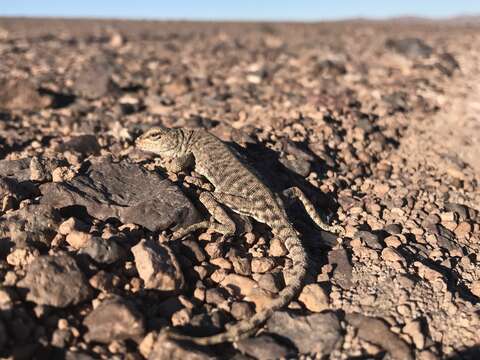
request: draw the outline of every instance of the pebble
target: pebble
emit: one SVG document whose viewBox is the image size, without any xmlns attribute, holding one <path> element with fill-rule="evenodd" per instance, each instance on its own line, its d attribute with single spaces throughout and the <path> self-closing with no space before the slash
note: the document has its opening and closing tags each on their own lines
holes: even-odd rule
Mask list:
<svg viewBox="0 0 480 360">
<path fill-rule="evenodd" d="M 329 308 L 329 298 L 327 294 L 323 288 L 318 284 L 309 284 L 304 286 L 298 298 L 298 299 L 309 311 L 316 312 L 321 312 Z"/>
<path fill-rule="evenodd" d="M 416 320 L 413 320 L 406 323 L 406 324 L 403 328 L 403 332 L 411 337 L 416 347 L 416 348 L 420 350 L 424 348 L 425 344 L 425 336 L 423 335 L 420 322 Z"/>
<path fill-rule="evenodd" d="M 84 223 L 77 219 L 73 217 L 70 217 L 59 225 L 58 229 L 58 233 L 65 236 L 69 234 L 74 231 L 86 231 L 88 230 L 88 226 Z"/>
<path fill-rule="evenodd" d="M 185 280 L 180 265 L 171 250 L 167 246 L 149 241 L 141 240 L 138 244 L 131 248 L 133 254 L 135 259 L 135 265 L 140 277 L 144 282 L 145 288 L 166 291 L 179 291 L 185 286 Z"/>
<path fill-rule="evenodd" d="M 270 243 L 269 251 L 269 255 L 273 257 L 281 257 L 285 256 L 289 253 L 288 252 L 285 246 L 282 241 L 278 238 L 273 238 Z"/>
<path fill-rule="evenodd" d="M 255 314 L 255 310 L 253 305 L 251 303 L 242 301 L 236 301 L 231 304 L 231 308 L 230 312 L 231 314 L 237 321 L 246 319 L 250 318 Z"/>
<path fill-rule="evenodd" d="M 89 329 L 85 336 L 86 340 L 108 344 L 115 340 L 138 339 L 144 334 L 144 321 L 142 316 L 134 306 L 129 302 L 119 297 L 114 297 L 104 301 L 91 312 L 84 320 L 83 324 Z"/>
<path fill-rule="evenodd" d="M 266 273 L 272 270 L 276 265 L 275 260 L 271 258 L 267 258 L 263 257 L 265 258 L 253 258 L 251 262 L 251 266 L 252 272 L 257 273 Z"/>
<path fill-rule="evenodd" d="M 45 305 L 63 308 L 68 306 L 75 305 L 87 300 L 91 297 L 92 293 L 91 289 L 86 279 L 73 258 L 67 255 L 58 255 L 56 256 L 41 256 L 36 258 L 27 266 L 25 278 L 18 283 L 18 287 L 24 287 L 28 289 L 27 300 L 31 301 L 39 305 Z"/>
<path fill-rule="evenodd" d="M 93 235 L 88 233 L 75 230 L 72 230 L 67 233 L 65 240 L 67 243 L 75 249 L 80 249 L 86 247 L 88 243 L 92 240 L 93 236 Z"/>
</svg>

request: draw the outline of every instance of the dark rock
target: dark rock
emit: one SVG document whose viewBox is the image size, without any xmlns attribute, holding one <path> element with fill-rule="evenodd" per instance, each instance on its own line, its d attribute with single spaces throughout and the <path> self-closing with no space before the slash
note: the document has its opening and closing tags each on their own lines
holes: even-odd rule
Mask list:
<svg viewBox="0 0 480 360">
<path fill-rule="evenodd" d="M 353 326 L 357 328 L 358 332 L 358 336 L 362 339 L 377 345 L 388 351 L 392 358 L 397 359 L 403 359 L 408 360 L 413 359 L 411 351 L 408 345 L 397 335 L 390 331 L 389 326 L 382 320 L 365 316 L 360 314 L 353 313 L 351 314 L 346 314 L 346 320 Z"/>
<path fill-rule="evenodd" d="M 356 237 L 361 239 L 366 245 L 372 249 L 377 250 L 379 250 L 383 248 L 382 244 L 380 242 L 378 235 L 375 234 L 368 231 L 359 231 L 356 233 Z"/>
<path fill-rule="evenodd" d="M 7 334 L 6 329 L 2 321 L 0 319 L 0 351 L 3 351 L 4 346 L 8 339 L 8 335 Z"/>
<path fill-rule="evenodd" d="M 75 94 L 90 99 L 95 99 L 104 96 L 110 91 L 114 89 L 114 85 L 111 79 L 111 71 L 110 66 L 103 62 L 91 62 L 83 67 L 77 76 L 73 87 Z"/>
<path fill-rule="evenodd" d="M 253 304 L 248 302 L 240 301 L 232 302 L 230 314 L 237 320 L 241 320 L 250 318 L 250 317 L 254 316 L 255 312 L 255 310 Z"/>
<path fill-rule="evenodd" d="M 458 62 L 452 54 L 448 53 L 442 53 L 443 54 L 439 55 L 439 61 L 436 65 L 437 67 L 441 72 L 447 76 L 452 76 L 455 71 L 460 68 L 460 66 Z"/>
<path fill-rule="evenodd" d="M 0 160 L 0 176 L 5 177 L 10 177 L 15 178 L 18 182 L 30 180 L 30 168 L 31 158 L 22 158 L 24 159 L 12 160 Z"/>
<path fill-rule="evenodd" d="M 390 111 L 394 113 L 395 112 L 405 112 L 409 110 L 408 98 L 408 94 L 402 91 L 396 91 L 390 94 L 382 96 L 382 100 L 390 106 Z"/>
<path fill-rule="evenodd" d="M 267 325 L 269 332 L 276 334 L 289 340 L 295 345 L 300 353 L 312 353 L 319 354 L 321 357 L 329 354 L 339 346 L 342 339 L 340 323 L 336 315 L 332 312 L 319 313 L 305 316 L 295 315 L 286 311 L 276 311 L 268 321 Z"/>
<path fill-rule="evenodd" d="M 466 205 L 455 203 L 446 203 L 444 208 L 448 211 L 451 211 L 457 213 L 460 219 L 460 220 L 464 220 L 471 219 L 475 218 L 476 214 L 475 210 L 466 206 Z"/>
<path fill-rule="evenodd" d="M 85 247 L 80 250 L 79 253 L 86 254 L 98 263 L 105 264 L 111 264 L 120 260 L 125 257 L 126 253 L 124 249 L 114 240 L 106 240 L 99 237 L 92 237 Z"/>
<path fill-rule="evenodd" d="M 425 58 L 429 57 L 432 53 L 433 49 L 422 40 L 418 38 L 404 38 L 402 39 L 388 39 L 385 44 L 388 49 L 390 49 L 407 57 L 414 58 Z"/>
<path fill-rule="evenodd" d="M 55 150 L 62 152 L 69 150 L 70 151 L 75 151 L 80 153 L 86 156 L 89 155 L 98 155 L 101 149 L 96 136 L 91 134 L 85 134 L 81 135 L 75 136 L 65 142 L 59 145 Z"/>
<path fill-rule="evenodd" d="M 327 76 L 334 77 L 346 74 L 347 70 L 344 64 L 340 62 L 327 59 L 320 62 L 316 64 L 314 70 L 315 74 L 322 76 Z"/>
<path fill-rule="evenodd" d="M 52 207 L 45 205 L 29 205 L 19 210 L 6 214 L 0 220 L 0 237 L 7 237 L 19 247 L 25 246 L 29 243 L 40 243 L 49 245 L 54 237 L 61 220 L 59 214 Z"/>
<path fill-rule="evenodd" d="M 300 158 L 290 159 L 283 157 L 278 160 L 285 166 L 285 167 L 303 177 L 307 177 L 311 170 L 311 165 L 309 161 Z"/>
<path fill-rule="evenodd" d="M 41 202 L 59 208 L 75 205 L 84 206 L 89 214 L 94 217 L 103 220 L 115 217 L 126 223 L 135 223 L 143 226 L 152 231 L 166 229 L 174 224 L 178 227 L 184 227 L 200 221 L 200 215 L 183 193 L 167 179 L 163 179 L 155 173 L 148 172 L 138 165 L 125 162 L 114 163 L 107 157 L 100 157 L 90 164 L 84 173 L 65 183 L 49 183 L 41 185 L 40 189 L 43 195 Z"/>
<path fill-rule="evenodd" d="M 229 296 L 228 292 L 224 289 L 220 288 L 209 288 L 211 289 L 207 289 L 206 294 L 205 301 L 210 304 L 215 304 L 217 305 L 222 303 L 226 301 Z"/>
<path fill-rule="evenodd" d="M 399 224 L 395 224 L 395 223 L 393 224 L 389 224 L 385 226 L 385 231 L 392 235 L 397 234 L 401 234 L 402 230 L 402 226 Z"/>
<path fill-rule="evenodd" d="M 3 197 L 9 195 L 13 196 L 16 200 L 18 202 L 25 199 L 35 197 L 41 194 L 38 189 L 32 182 L 28 181 L 19 182 L 18 180 L 12 177 L 4 177 L 0 175 L 0 199 L 3 199 Z"/>
<path fill-rule="evenodd" d="M 26 296 L 27 300 L 34 302 L 39 305 L 45 305 L 57 307 L 65 307 L 78 304 L 89 299 L 92 293 L 89 284 L 73 258 L 67 255 L 59 255 L 57 256 L 42 256 L 35 259 L 28 265 L 25 278 L 18 283 L 19 287 L 27 288 L 29 291 Z"/>
<path fill-rule="evenodd" d="M 84 325 L 89 329 L 85 337 L 89 341 L 93 341 L 107 344 L 115 340 L 140 339 L 144 332 L 144 320 L 142 316 L 134 306 L 129 302 L 119 297 L 115 297 L 104 301 L 87 316 L 84 321 Z"/>
<path fill-rule="evenodd" d="M 294 355 L 296 353 L 293 350 L 278 342 L 271 336 L 267 334 L 263 334 L 256 337 L 248 338 L 238 341 L 236 344 L 237 349 L 243 353 L 256 359 L 268 360 L 273 359 L 287 358 Z"/>
<path fill-rule="evenodd" d="M 334 267 L 333 274 L 333 278 L 342 288 L 346 289 L 350 288 L 353 284 L 352 279 L 352 266 L 349 259 L 346 251 L 343 248 L 333 249 L 328 254 L 329 265 L 330 264 Z"/>
<path fill-rule="evenodd" d="M 98 359 L 98 358 L 86 353 L 78 351 L 66 351 L 64 359 L 67 360 L 94 360 Z"/>
<path fill-rule="evenodd" d="M 51 99 L 47 97 L 42 97 L 35 86 L 31 81 L 22 79 L 11 79 L 8 80 L 0 86 L 0 109 L 11 110 L 36 111 L 51 105 Z"/>
<path fill-rule="evenodd" d="M 149 360 L 183 360 L 187 359 L 192 360 L 203 360 L 216 359 L 216 357 L 205 349 L 200 349 L 184 342 L 177 342 L 168 338 L 161 334 L 158 338 L 151 352 L 148 357 Z"/>
</svg>

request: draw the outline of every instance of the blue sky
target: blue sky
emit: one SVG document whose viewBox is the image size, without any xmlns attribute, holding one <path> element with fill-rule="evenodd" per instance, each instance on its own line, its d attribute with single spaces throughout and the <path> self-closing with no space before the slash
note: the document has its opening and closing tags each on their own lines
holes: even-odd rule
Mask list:
<svg viewBox="0 0 480 360">
<path fill-rule="evenodd" d="M 391 0 L 288 0 L 166 0 L 116 0 L 0 0 L 0 16 L 34 16 L 132 18 L 166 19 L 219 20 L 309 20 L 339 19 L 355 17 L 367 17 L 380 18 L 405 15 L 411 15 L 429 17 L 446 17 L 458 15 L 471 15 L 480 14 L 480 0 Z"/>
</svg>

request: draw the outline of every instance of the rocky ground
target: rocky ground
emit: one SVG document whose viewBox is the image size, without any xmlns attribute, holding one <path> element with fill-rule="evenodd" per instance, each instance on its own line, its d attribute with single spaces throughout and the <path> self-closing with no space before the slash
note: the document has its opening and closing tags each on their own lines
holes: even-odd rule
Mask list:
<svg viewBox="0 0 480 360">
<path fill-rule="evenodd" d="M 480 117 L 480 26 L 451 22 L 351 22 L 312 24 L 214 24 L 0 19 L 0 354 L 2 358 L 97 359 L 230 359 L 319 358 L 342 359 L 474 359 L 480 357 L 480 189 Z M 134 149 L 134 139 L 146 129 L 156 124 L 207 128 L 225 141 L 231 141 L 277 192 L 294 185 L 303 189 L 324 215 L 347 230 L 343 239 L 315 228 L 299 205 L 291 202 L 287 210 L 303 238 L 311 259 L 309 280 L 295 303 L 276 313 L 253 338 L 205 349 L 167 340 L 159 332 L 168 325 L 199 336 L 219 332 L 229 324 L 248 317 L 268 303 L 284 285 L 282 269 L 290 264 L 284 247 L 262 224 L 241 222 L 239 234 L 223 244 L 213 232 L 195 233 L 181 241 L 169 242 L 171 231 L 203 219 L 207 214 L 198 202 L 198 190 L 189 179 L 196 174 L 168 174 L 153 157 Z"/>
</svg>

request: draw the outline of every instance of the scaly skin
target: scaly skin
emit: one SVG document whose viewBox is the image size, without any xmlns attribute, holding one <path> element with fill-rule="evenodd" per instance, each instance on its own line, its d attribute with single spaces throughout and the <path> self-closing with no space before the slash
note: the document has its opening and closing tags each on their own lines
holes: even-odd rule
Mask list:
<svg viewBox="0 0 480 360">
<path fill-rule="evenodd" d="M 164 160 L 171 160 L 170 167 L 177 170 L 184 168 L 194 161 L 195 170 L 206 178 L 214 187 L 213 193 L 202 193 L 201 199 L 213 216 L 219 218 L 218 229 L 225 234 L 233 234 L 235 225 L 228 219 L 220 219 L 225 213 L 217 207 L 219 203 L 242 215 L 250 216 L 256 220 L 269 226 L 274 236 L 282 240 L 288 251 L 293 264 L 286 277 L 288 284 L 266 308 L 255 314 L 252 318 L 241 321 L 229 328 L 226 332 L 206 337 L 193 337 L 177 334 L 168 334 L 173 338 L 191 341 L 198 344 L 205 345 L 236 341 L 253 333 L 271 316 L 273 312 L 289 304 L 300 291 L 306 274 L 307 260 L 307 255 L 296 232 L 286 216 L 285 210 L 268 187 L 246 166 L 238 159 L 229 146 L 213 135 L 203 130 L 152 128 L 137 139 L 137 147 L 143 150 L 157 154 Z M 192 226 L 189 230 L 207 226 L 209 222 L 203 222 L 198 227 Z"/>
</svg>

